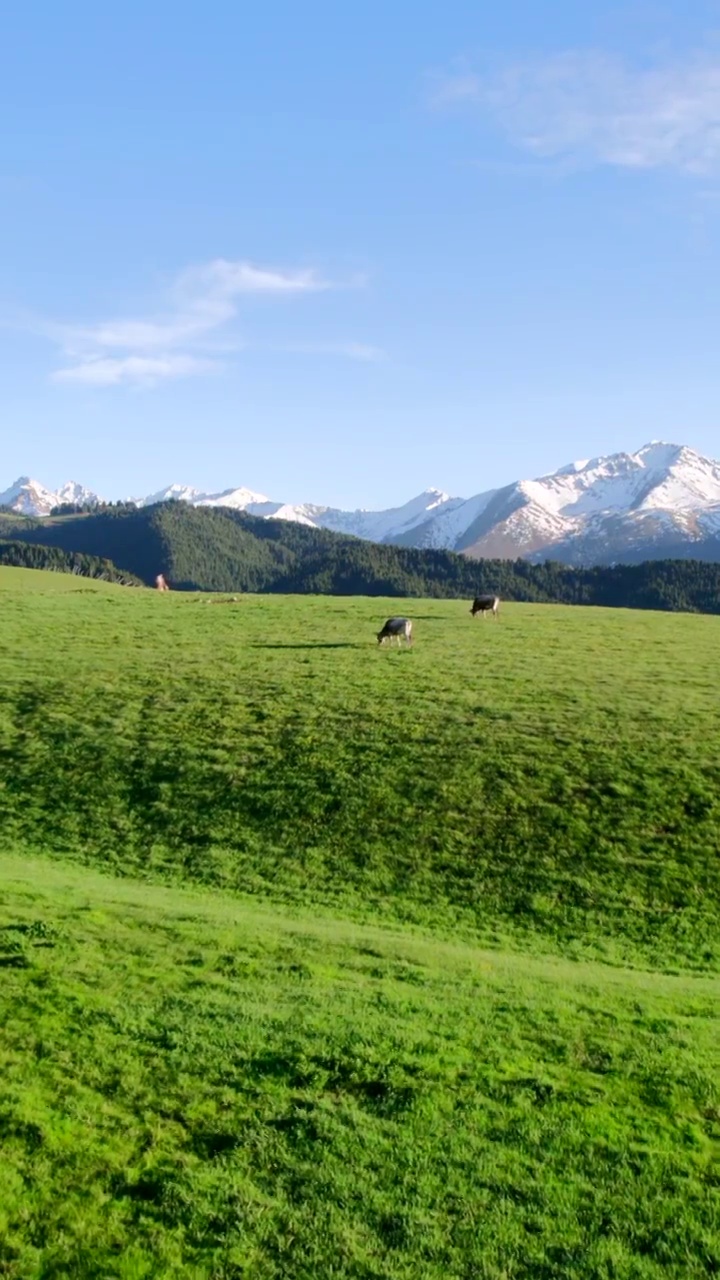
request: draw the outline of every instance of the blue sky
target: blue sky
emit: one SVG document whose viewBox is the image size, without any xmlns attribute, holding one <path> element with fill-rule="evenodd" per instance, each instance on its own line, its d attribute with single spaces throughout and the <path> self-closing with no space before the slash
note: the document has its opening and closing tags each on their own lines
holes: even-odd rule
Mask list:
<svg viewBox="0 0 720 1280">
<path fill-rule="evenodd" d="M 110 497 L 149 492 L 175 480 L 211 489 L 244 484 L 278 499 L 384 507 L 433 485 L 463 496 L 565 463 L 663 438 L 720 455 L 720 2 L 616 3 L 539 0 L 340 3 L 276 0 L 257 5 L 126 0 L 125 4 L 27 2 L 0 16 L 0 100 L 5 126 L 0 144 L 0 423 L 0 490 L 22 471 L 53 485 L 75 477 Z"/>
</svg>

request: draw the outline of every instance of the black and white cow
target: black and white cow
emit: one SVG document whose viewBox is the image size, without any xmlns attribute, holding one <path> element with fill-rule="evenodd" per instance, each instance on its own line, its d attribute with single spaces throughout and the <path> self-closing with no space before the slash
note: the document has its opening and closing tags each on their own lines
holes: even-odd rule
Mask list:
<svg viewBox="0 0 720 1280">
<path fill-rule="evenodd" d="M 395 617 L 387 620 L 382 629 L 377 636 L 378 644 L 382 644 L 387 637 L 391 640 L 395 637 L 400 647 L 400 642 L 403 637 L 408 645 L 412 645 L 412 621 L 403 617 Z"/>
<path fill-rule="evenodd" d="M 472 617 L 481 612 L 484 615 L 489 612 L 497 619 L 500 602 L 499 597 L 489 594 L 476 597 L 473 602 L 471 609 Z"/>
</svg>

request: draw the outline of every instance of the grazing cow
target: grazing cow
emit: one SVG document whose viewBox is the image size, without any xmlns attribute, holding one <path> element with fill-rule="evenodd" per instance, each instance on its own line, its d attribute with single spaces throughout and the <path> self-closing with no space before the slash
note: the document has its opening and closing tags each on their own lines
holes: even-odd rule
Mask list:
<svg viewBox="0 0 720 1280">
<path fill-rule="evenodd" d="M 473 602 L 471 609 L 472 617 L 481 612 L 484 616 L 488 611 L 497 619 L 500 601 L 498 596 L 488 594 L 476 597 Z"/>
<path fill-rule="evenodd" d="M 159 591 L 169 591 L 169 587 L 162 573 L 156 576 L 155 583 L 156 589 Z"/>
<path fill-rule="evenodd" d="M 403 636 L 408 645 L 412 645 L 412 623 L 409 619 L 402 617 L 395 617 L 387 620 L 382 629 L 377 635 L 378 643 L 381 646 L 385 639 L 389 638 L 392 643 L 393 637 L 397 639 L 398 647 L 400 647 L 400 641 Z"/>
</svg>

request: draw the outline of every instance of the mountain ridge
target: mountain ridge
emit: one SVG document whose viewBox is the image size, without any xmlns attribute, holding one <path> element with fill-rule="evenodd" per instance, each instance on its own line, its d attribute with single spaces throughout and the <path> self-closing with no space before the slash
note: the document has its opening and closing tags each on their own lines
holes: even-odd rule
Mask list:
<svg viewBox="0 0 720 1280">
<path fill-rule="evenodd" d="M 359 508 L 353 511 L 312 503 L 286 504 L 244 486 L 211 492 L 175 483 L 146 497 L 129 500 L 140 508 L 173 499 L 195 506 L 224 507 L 259 517 L 285 520 L 373 541 L 423 549 L 454 550 L 471 558 L 556 559 L 569 564 L 594 564 L 699 553 L 718 558 L 714 545 L 720 537 L 720 463 L 686 446 L 652 440 L 634 453 L 623 452 L 572 462 L 535 479 L 523 479 L 464 498 L 431 487 L 400 506 L 377 511 Z M 73 480 L 55 492 L 24 475 L 0 496 L 0 503 L 21 514 L 45 517 L 60 503 L 101 504 L 97 495 Z"/>
<path fill-rule="evenodd" d="M 105 571 L 115 565 L 121 581 L 131 576 L 151 587 L 161 571 L 173 590 L 243 593 L 472 599 L 474 595 L 492 592 L 505 600 L 720 613 L 720 563 L 704 563 L 697 559 L 649 561 L 639 565 L 618 564 L 612 567 L 572 567 L 553 562 L 534 564 L 522 559 L 471 559 L 448 551 L 383 544 L 283 520 L 265 519 L 223 507 L 194 507 L 187 503 L 170 501 L 141 508 L 126 504 L 44 520 L 0 514 L 0 559 L 10 564 L 76 570 L 80 556 L 80 567 L 103 562 Z"/>
</svg>

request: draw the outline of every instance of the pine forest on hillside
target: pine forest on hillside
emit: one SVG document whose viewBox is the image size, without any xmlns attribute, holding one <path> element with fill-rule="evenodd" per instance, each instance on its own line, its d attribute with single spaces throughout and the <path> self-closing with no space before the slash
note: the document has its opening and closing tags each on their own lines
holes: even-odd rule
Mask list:
<svg viewBox="0 0 720 1280">
<path fill-rule="evenodd" d="M 266 520 L 223 508 L 196 508 L 176 501 L 142 509 L 120 505 L 96 511 L 41 520 L 0 516 L 0 538 L 38 546 L 37 567 L 43 564 L 41 546 L 111 561 L 120 576 L 134 576 L 150 585 L 161 571 L 176 589 L 185 590 L 454 598 L 472 598 L 476 593 L 495 592 L 509 600 L 720 613 L 720 564 L 692 560 L 650 561 L 643 564 L 580 569 L 549 562 L 538 566 L 523 560 L 471 560 L 447 551 L 421 550 L 374 543 L 281 520 Z M 21 564 L 18 551 L 6 552 L 7 563 Z M 45 567 L 60 567 L 49 557 Z"/>
</svg>

